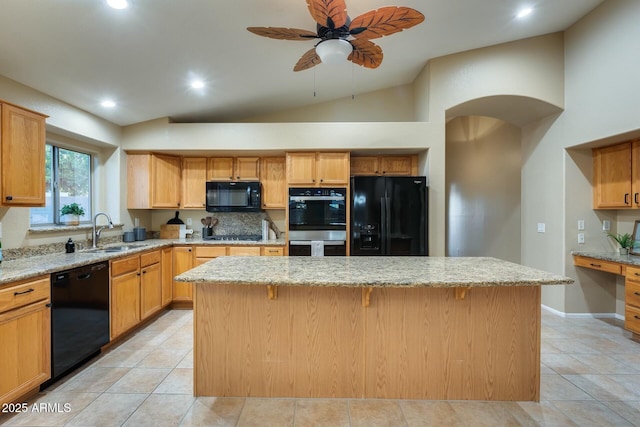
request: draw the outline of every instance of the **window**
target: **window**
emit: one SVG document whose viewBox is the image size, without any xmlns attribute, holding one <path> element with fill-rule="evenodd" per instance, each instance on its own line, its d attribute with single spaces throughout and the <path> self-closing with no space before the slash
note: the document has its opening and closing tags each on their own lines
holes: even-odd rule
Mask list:
<svg viewBox="0 0 640 427">
<path fill-rule="evenodd" d="M 72 203 L 76 203 L 84 208 L 85 215 L 79 219 L 84 222 L 89 222 L 92 216 L 91 205 L 91 168 L 92 160 L 91 155 L 47 144 L 45 148 L 45 195 L 46 203 L 45 207 L 31 208 L 30 213 L 31 225 L 48 225 L 64 223 L 65 219 L 60 213 L 62 206 Z"/>
</svg>

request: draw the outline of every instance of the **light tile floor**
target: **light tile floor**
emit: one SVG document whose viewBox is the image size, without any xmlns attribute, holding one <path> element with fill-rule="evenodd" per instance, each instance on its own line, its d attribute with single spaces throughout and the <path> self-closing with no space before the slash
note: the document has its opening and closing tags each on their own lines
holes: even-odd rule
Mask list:
<svg viewBox="0 0 640 427">
<path fill-rule="evenodd" d="M 541 370 L 541 402 L 406 401 L 402 400 L 218 398 L 193 398 L 192 393 L 192 311 L 176 310 L 167 312 L 117 347 L 95 359 L 80 370 L 48 388 L 28 402 L 29 412 L 2 416 L 0 423 L 6 426 L 269 426 L 577 426 L 640 426 L 640 344 L 630 340 L 630 334 L 622 329 L 620 322 L 594 319 L 565 319 L 543 311 Z M 43 408 L 43 412 L 32 412 L 34 408 Z M 64 404 L 68 404 L 69 411 L 65 412 Z"/>
</svg>

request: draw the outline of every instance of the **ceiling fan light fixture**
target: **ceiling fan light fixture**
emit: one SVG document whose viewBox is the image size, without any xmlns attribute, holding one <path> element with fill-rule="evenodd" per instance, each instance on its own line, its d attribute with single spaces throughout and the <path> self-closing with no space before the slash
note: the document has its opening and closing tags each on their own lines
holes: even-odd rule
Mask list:
<svg viewBox="0 0 640 427">
<path fill-rule="evenodd" d="M 349 41 L 342 39 L 329 39 L 320 42 L 315 49 L 322 62 L 326 64 L 338 64 L 346 61 L 348 57 L 353 51 L 353 47 Z"/>
</svg>

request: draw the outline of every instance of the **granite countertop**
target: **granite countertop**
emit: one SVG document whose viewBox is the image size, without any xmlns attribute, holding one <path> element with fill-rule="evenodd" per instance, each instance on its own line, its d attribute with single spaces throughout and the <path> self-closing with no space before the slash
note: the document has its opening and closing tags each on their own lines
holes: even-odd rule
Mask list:
<svg viewBox="0 0 640 427">
<path fill-rule="evenodd" d="M 208 262 L 177 276 L 176 281 L 207 283 L 226 283 L 242 285 L 327 286 L 362 287 L 478 287 L 501 286 L 531 286 L 574 283 L 573 279 L 493 258 L 479 257 L 221 257 Z"/>
<path fill-rule="evenodd" d="M 14 260 L 4 261 L 0 264 L 0 285 L 29 278 L 82 266 L 94 263 L 127 256 L 145 251 L 178 245 L 194 245 L 203 246 L 207 245 L 228 246 L 242 245 L 259 246 L 285 246 L 285 239 L 249 241 L 232 241 L 224 240 L 220 241 L 204 240 L 197 238 L 187 239 L 155 239 L 125 243 L 106 244 L 104 248 L 115 246 L 126 246 L 131 249 L 118 252 L 91 252 L 91 250 L 80 250 L 73 253 L 58 253 L 26 257 Z"/>
<path fill-rule="evenodd" d="M 599 252 L 577 251 L 572 251 L 570 255 L 577 256 L 582 256 L 601 260 L 610 261 L 622 264 L 631 265 L 640 265 L 640 256 L 626 255 L 620 255 L 619 252 Z"/>
</svg>

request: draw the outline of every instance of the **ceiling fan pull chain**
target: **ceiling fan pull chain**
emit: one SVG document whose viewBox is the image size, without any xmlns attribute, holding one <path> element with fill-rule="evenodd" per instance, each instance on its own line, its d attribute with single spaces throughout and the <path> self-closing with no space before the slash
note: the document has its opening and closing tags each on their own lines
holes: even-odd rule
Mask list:
<svg viewBox="0 0 640 427">
<path fill-rule="evenodd" d="M 316 71 L 314 67 L 313 72 L 313 96 L 316 97 Z"/>
<path fill-rule="evenodd" d="M 352 95 L 352 100 L 355 100 L 354 80 L 354 64 L 352 61 L 351 66 L 351 77 Z"/>
</svg>

